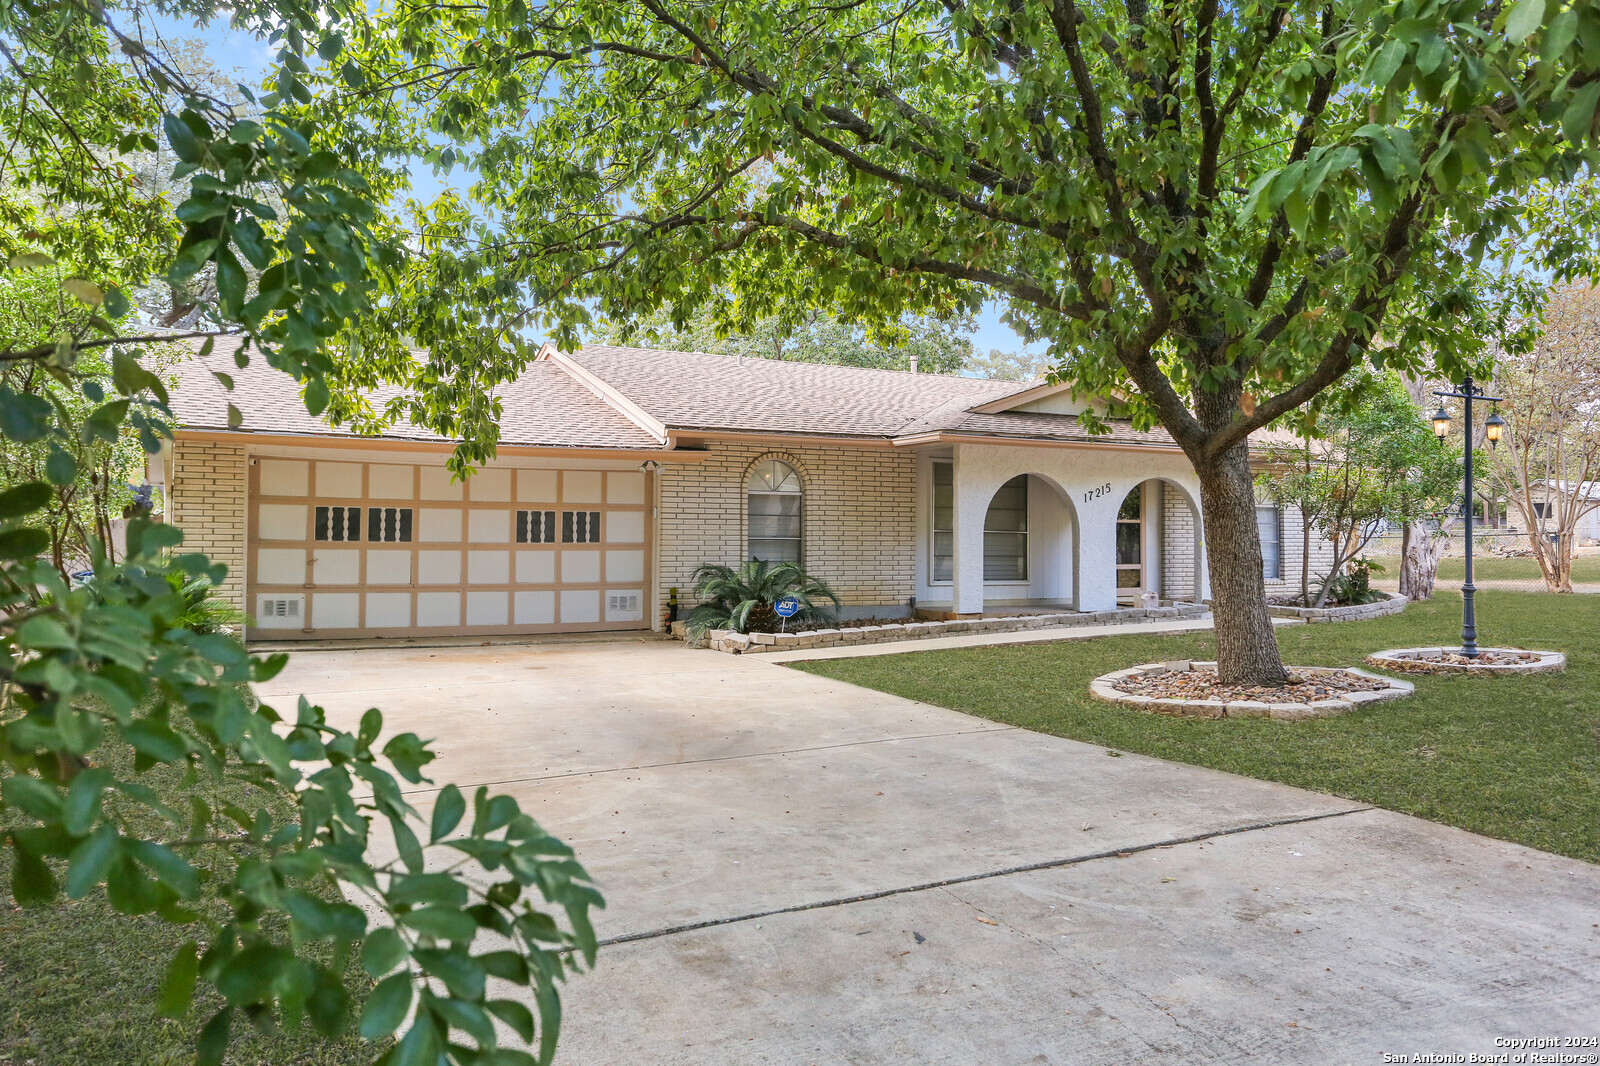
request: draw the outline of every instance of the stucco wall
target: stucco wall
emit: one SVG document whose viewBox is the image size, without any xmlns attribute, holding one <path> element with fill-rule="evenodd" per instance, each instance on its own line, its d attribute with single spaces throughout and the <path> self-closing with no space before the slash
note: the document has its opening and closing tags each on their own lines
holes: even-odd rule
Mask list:
<svg viewBox="0 0 1600 1066">
<path fill-rule="evenodd" d="M 696 465 L 663 466 L 658 476 L 660 523 L 657 580 L 663 605 L 669 588 L 677 586 L 684 609 L 692 603 L 693 571 L 703 563 L 740 564 L 745 558 L 746 503 L 745 478 L 754 463 L 765 458 L 778 458 L 797 468 L 804 485 L 802 533 L 805 566 L 832 585 L 847 607 L 903 606 L 913 591 L 915 550 L 914 458 L 909 453 L 885 448 L 819 447 L 773 448 L 747 444 L 712 442 L 710 458 Z"/>
<path fill-rule="evenodd" d="M 245 610 L 243 585 L 246 538 L 246 495 L 247 471 L 244 445 L 179 438 L 173 447 L 173 484 L 166 488 L 169 519 L 184 532 L 184 550 L 206 553 L 214 561 L 224 563 L 229 571 L 218 593 L 240 611 Z"/>
</svg>

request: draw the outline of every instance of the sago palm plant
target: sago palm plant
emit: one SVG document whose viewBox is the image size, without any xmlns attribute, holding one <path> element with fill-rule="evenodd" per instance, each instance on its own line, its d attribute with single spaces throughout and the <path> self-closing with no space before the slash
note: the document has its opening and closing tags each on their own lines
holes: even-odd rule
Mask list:
<svg viewBox="0 0 1600 1066">
<path fill-rule="evenodd" d="M 780 598 L 793 595 L 802 606 L 792 620 L 798 623 L 833 622 L 840 600 L 826 582 L 807 573 L 803 566 L 794 562 L 772 562 L 754 559 L 737 568 L 714 564 L 701 565 L 695 573 L 694 595 L 702 601 L 686 616 L 688 638 L 696 642 L 707 629 L 731 629 L 742 633 L 777 631 L 780 620 L 773 605 Z M 831 608 L 822 602 L 831 601 Z"/>
</svg>

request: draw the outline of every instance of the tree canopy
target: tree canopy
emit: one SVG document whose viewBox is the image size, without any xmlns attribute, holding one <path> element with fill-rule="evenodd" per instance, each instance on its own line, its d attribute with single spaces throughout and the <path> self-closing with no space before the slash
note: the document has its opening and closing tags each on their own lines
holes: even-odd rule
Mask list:
<svg viewBox="0 0 1600 1066">
<path fill-rule="evenodd" d="M 680 321 L 732 294 L 759 313 L 802 304 L 869 321 L 974 308 L 985 295 L 1004 299 L 1014 322 L 1049 345 L 1062 370 L 1090 390 L 1128 389 L 1138 422 L 1165 426 L 1197 466 L 1209 534 L 1224 674 L 1282 679 L 1261 595 L 1245 446 L 1250 432 L 1301 408 L 1361 362 L 1457 375 L 1484 363 L 1485 343 L 1512 312 L 1483 259 L 1494 239 L 1522 227 L 1530 189 L 1559 188 L 1594 162 L 1600 10 L 1591 0 L 1356 0 L 1091 4 L 1073 0 L 871 0 L 833 7 L 759 0 L 576 0 L 537 6 L 494 0 L 464 6 L 379 5 L 343 26 L 349 64 L 314 81 L 323 142 L 348 156 L 367 149 L 474 169 L 469 208 L 454 198 L 420 211 L 410 224 L 425 238 L 389 308 L 456 351 L 445 364 L 464 366 L 464 312 L 439 313 L 433 293 L 468 286 L 484 330 L 541 320 L 563 344 L 575 343 L 593 308 L 615 319 L 667 309 Z M 1564 275 L 1588 267 L 1595 212 L 1587 207 L 1564 245 L 1530 248 L 1538 263 Z"/>
</svg>

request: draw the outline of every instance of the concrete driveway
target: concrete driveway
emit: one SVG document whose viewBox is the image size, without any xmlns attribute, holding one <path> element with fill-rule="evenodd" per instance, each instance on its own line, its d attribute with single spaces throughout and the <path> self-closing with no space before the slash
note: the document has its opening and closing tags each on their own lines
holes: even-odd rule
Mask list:
<svg viewBox="0 0 1600 1066">
<path fill-rule="evenodd" d="M 606 940 L 596 971 L 568 984 L 561 1061 L 574 1064 L 869 1063 L 1380 1063 L 1384 1054 L 1495 1053 L 1497 1038 L 1600 1037 L 1600 868 L 1318 794 L 1044 736 L 763 663 L 651 640 L 598 643 L 297 653 L 263 697 L 307 694 L 345 724 L 376 704 L 390 727 L 439 738 L 435 780 L 507 791 L 576 850 L 609 899 L 597 925 Z"/>
</svg>

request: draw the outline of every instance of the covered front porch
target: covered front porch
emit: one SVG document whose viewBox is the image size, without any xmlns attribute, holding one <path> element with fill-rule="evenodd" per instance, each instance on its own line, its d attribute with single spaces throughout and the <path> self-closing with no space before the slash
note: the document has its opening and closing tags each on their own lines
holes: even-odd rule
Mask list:
<svg viewBox="0 0 1600 1066">
<path fill-rule="evenodd" d="M 964 617 L 1046 609 L 1098 612 L 1123 607 L 1202 601 L 1210 597 L 1196 480 L 1186 458 L 1174 449 L 1098 444 L 1089 447 L 1024 444 L 957 443 L 924 449 L 917 460 L 918 567 L 916 603 L 919 614 Z"/>
</svg>

